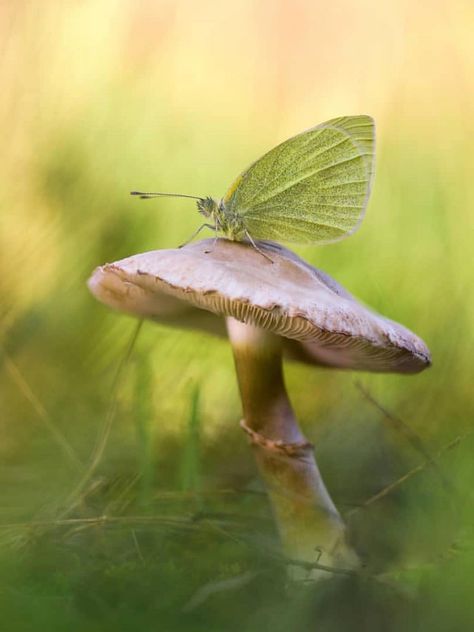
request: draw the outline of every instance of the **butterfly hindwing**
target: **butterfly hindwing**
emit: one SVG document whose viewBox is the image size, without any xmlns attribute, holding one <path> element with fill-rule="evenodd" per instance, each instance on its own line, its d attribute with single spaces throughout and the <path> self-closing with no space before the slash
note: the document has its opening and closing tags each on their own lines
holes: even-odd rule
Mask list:
<svg viewBox="0 0 474 632">
<path fill-rule="evenodd" d="M 304 132 L 280 144 L 251 165 L 231 186 L 223 200 L 227 208 L 244 218 L 246 228 L 253 238 L 268 239 L 298 243 L 319 243 L 339 240 L 355 231 L 362 219 L 367 204 L 373 174 L 374 158 L 375 131 L 373 119 L 365 115 L 336 118 Z"/>
</svg>

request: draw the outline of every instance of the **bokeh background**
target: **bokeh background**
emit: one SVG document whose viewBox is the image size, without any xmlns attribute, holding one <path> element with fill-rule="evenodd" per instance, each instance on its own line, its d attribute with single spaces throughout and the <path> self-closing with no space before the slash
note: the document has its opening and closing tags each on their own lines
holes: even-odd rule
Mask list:
<svg viewBox="0 0 474 632">
<path fill-rule="evenodd" d="M 472 630 L 474 565 L 472 335 L 474 298 L 472 293 L 474 84 L 473 5 L 469 0 L 394 1 L 244 0 L 233 2 L 175 0 L 8 0 L 0 4 L 0 155 L 0 490 L 0 616 L 7 630 L 246 630 Z M 128 197 L 131 189 L 160 190 L 219 196 L 242 168 L 281 140 L 336 115 L 370 113 L 378 124 L 376 183 L 364 222 L 354 237 L 331 246 L 297 249 L 307 260 L 327 271 L 363 301 L 423 336 L 433 353 L 433 367 L 418 376 L 371 375 L 287 365 L 288 390 L 306 434 L 314 442 L 323 476 L 366 563 L 364 578 L 333 576 L 320 587 L 288 591 L 269 508 L 246 441 L 238 427 L 240 405 L 229 345 L 202 334 L 169 329 L 116 314 L 95 302 L 84 284 L 96 265 L 150 249 L 176 247 L 200 224 L 193 203 L 182 200 L 143 202 Z M 396 416 L 417 435 L 436 463 L 428 465 L 418 443 L 401 431 Z M 379 500 L 363 503 L 398 480 Z"/>
</svg>

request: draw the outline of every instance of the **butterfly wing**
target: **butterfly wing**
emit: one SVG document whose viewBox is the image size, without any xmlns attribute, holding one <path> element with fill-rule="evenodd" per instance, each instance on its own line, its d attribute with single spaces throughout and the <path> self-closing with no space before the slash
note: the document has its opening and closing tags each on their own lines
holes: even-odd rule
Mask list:
<svg viewBox="0 0 474 632">
<path fill-rule="evenodd" d="M 224 198 L 226 207 L 244 218 L 246 228 L 253 238 L 278 240 L 296 243 L 321 243 L 339 240 L 354 232 L 362 220 L 369 196 L 374 167 L 375 128 L 373 119 L 365 114 L 332 119 L 283 142 L 255 162 L 232 184 Z"/>
</svg>

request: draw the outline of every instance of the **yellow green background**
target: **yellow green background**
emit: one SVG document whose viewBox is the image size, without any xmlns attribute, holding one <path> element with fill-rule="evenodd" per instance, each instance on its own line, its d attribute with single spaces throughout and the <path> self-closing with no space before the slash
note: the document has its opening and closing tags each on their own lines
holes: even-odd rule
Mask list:
<svg viewBox="0 0 474 632">
<path fill-rule="evenodd" d="M 268 573 L 273 562 L 261 542 L 271 537 L 271 519 L 246 442 L 238 427 L 240 407 L 230 349 L 225 341 L 145 323 L 128 360 L 123 360 L 136 323 L 97 304 L 84 285 L 94 266 L 142 251 L 178 246 L 200 223 L 193 201 L 180 200 L 141 202 L 128 196 L 131 189 L 174 191 L 219 197 L 242 168 L 283 139 L 334 116 L 367 112 L 377 120 L 377 158 L 375 185 L 361 229 L 347 240 L 326 247 L 296 249 L 305 259 L 325 270 L 367 304 L 418 333 L 433 351 L 433 367 L 418 376 L 371 375 L 287 365 L 288 391 L 308 437 L 314 442 L 324 478 L 343 514 L 424 460 L 355 384 L 358 379 L 381 404 L 411 427 L 434 455 L 459 436 L 459 444 L 438 458 L 443 475 L 428 466 L 370 509 L 358 511 L 351 525 L 373 573 L 385 573 L 395 585 L 380 595 L 370 582 L 362 587 L 330 582 L 327 599 L 312 595 L 297 603 L 286 596 L 284 612 L 305 629 L 343 630 L 351 629 L 468 629 L 473 606 L 467 596 L 473 579 L 472 524 L 473 315 L 472 272 L 473 227 L 472 142 L 473 137 L 474 5 L 467 0 L 418 2 L 239 0 L 233 2 L 169 0 L 9 1 L 0 6 L 0 298 L 0 541 L 4 558 L 0 604 L 11 629 L 62 629 L 251 630 L 283 625 L 282 603 Z M 118 517 L 177 516 L 184 520 L 198 511 L 264 522 L 257 544 L 245 544 L 231 535 L 174 527 L 83 524 L 105 513 Z M 203 585 L 252 572 L 258 575 L 242 587 L 220 590 L 187 616 L 181 609 Z M 81 525 L 52 525 L 65 511 Z M 95 453 L 94 469 L 83 475 Z"/>
</svg>

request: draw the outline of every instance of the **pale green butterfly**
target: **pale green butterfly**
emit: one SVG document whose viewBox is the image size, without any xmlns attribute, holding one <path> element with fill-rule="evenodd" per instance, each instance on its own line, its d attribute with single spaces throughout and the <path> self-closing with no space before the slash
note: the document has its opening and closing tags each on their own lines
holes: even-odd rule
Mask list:
<svg viewBox="0 0 474 632">
<path fill-rule="evenodd" d="M 357 229 L 363 217 L 370 192 L 374 169 L 375 127 L 373 119 L 365 114 L 335 118 L 301 133 L 285 141 L 271 150 L 247 168 L 234 182 L 221 200 L 180 194 L 131 192 L 145 199 L 161 196 L 187 197 L 197 199 L 198 211 L 213 223 L 203 224 L 192 237 L 193 238 L 206 226 L 232 240 L 241 241 L 248 239 L 259 251 L 254 239 L 265 239 L 305 244 L 318 244 L 336 241 L 348 236 Z"/>
</svg>

